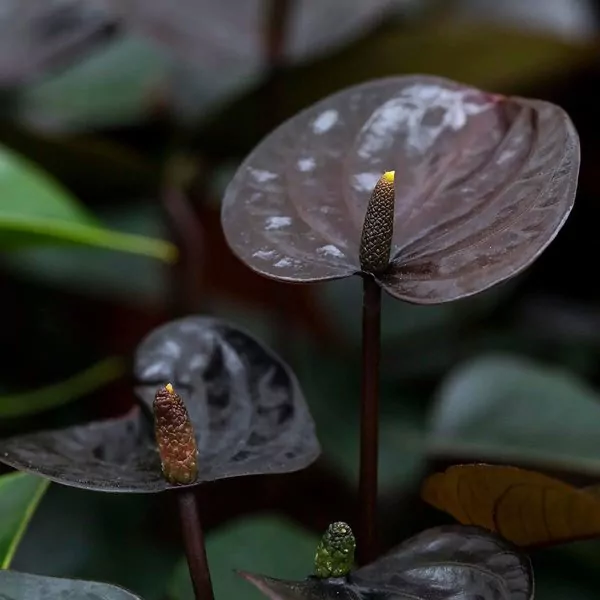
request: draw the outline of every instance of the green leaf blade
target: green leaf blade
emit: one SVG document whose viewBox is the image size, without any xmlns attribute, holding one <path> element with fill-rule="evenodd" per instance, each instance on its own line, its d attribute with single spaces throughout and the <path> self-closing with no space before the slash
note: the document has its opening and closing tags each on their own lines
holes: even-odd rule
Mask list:
<svg viewBox="0 0 600 600">
<path fill-rule="evenodd" d="M 175 247 L 166 241 L 107 229 L 57 182 L 33 164 L 16 153 L 0 146 L 0 196 L 4 199 L 0 205 L 0 249 L 11 249 L 27 246 L 54 245 L 89 245 L 116 251 L 127 252 L 153 257 L 168 262 L 174 262 L 177 254 Z"/>
<path fill-rule="evenodd" d="M 596 476 L 600 473 L 600 454 L 598 450 L 598 424 L 600 420 L 600 399 L 596 392 L 568 372 L 509 355 L 495 354 L 478 358 L 459 367 L 448 377 L 439 391 L 436 405 L 431 418 L 430 436 L 427 444 L 429 455 L 449 457 L 463 461 L 482 461 L 516 465 L 536 469 L 549 469 Z"/>
<path fill-rule="evenodd" d="M 17 418 L 45 411 L 70 403 L 91 392 L 113 381 L 123 374 L 125 369 L 123 361 L 115 356 L 101 361 L 61 382 L 28 392 L 0 396 L 0 418 Z"/>
<path fill-rule="evenodd" d="M 36 476 L 24 473 L 11 473 L 0 477 L 0 513 L 2 517 L 0 521 L 0 569 L 7 569 L 10 565 L 20 542 L 37 507 L 49 485 L 49 481 Z"/>
</svg>

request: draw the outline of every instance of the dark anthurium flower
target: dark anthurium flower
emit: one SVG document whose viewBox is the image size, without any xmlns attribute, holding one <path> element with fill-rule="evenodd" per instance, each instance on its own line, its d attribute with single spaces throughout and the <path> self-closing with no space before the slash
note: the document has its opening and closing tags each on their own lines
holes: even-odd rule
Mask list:
<svg viewBox="0 0 600 600">
<path fill-rule="evenodd" d="M 568 115 L 558 106 L 541 100 L 495 95 L 439 77 L 419 75 L 381 79 L 354 86 L 326 98 L 288 120 L 264 139 L 242 163 L 223 196 L 222 223 L 228 244 L 241 260 L 262 275 L 288 282 L 316 282 L 369 272 L 384 290 L 399 299 L 418 304 L 443 303 L 475 294 L 516 275 L 530 265 L 556 236 L 569 214 L 575 198 L 580 158 L 578 136 Z M 384 259 L 374 255 L 369 263 L 366 251 L 379 238 Z M 393 183 L 394 198 L 373 190 L 387 181 L 387 188 Z M 379 237 L 368 233 L 376 226 L 380 228 Z"/>
<path fill-rule="evenodd" d="M 534 592 L 534 579 L 529 559 L 508 542 L 482 528 L 469 526 L 443 526 L 427 530 L 410 539 L 377 560 L 342 577 L 319 578 L 314 576 L 302 581 L 286 581 L 244 572 L 239 573 L 272 600 L 432 600 L 456 598 L 462 600 L 531 600 Z"/>
<path fill-rule="evenodd" d="M 217 319 L 192 316 L 165 324 L 149 334 L 138 347 L 135 359 L 136 391 L 141 403 L 129 413 L 119 418 L 92 422 L 56 430 L 30 432 L 0 439 L 0 461 L 21 470 L 32 472 L 66 485 L 109 492 L 158 492 L 174 487 L 187 487 L 222 478 L 246 475 L 291 472 L 308 466 L 320 453 L 314 425 L 295 375 L 276 355 L 247 333 Z"/>
</svg>

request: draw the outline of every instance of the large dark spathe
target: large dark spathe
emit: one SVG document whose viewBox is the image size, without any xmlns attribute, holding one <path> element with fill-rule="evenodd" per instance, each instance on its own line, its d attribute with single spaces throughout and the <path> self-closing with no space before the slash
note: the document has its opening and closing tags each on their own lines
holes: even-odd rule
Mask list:
<svg viewBox="0 0 600 600">
<path fill-rule="evenodd" d="M 284 281 L 307 282 L 340 278 L 360 272 L 359 247 L 367 203 L 376 183 L 385 171 L 395 171 L 395 213 L 390 265 L 376 280 L 389 294 L 412 303 L 441 303 L 474 294 L 518 274 L 535 260 L 557 234 L 571 210 L 575 196 L 579 166 L 579 140 L 569 116 L 558 106 L 539 100 L 494 95 L 438 77 L 412 76 L 377 80 L 346 89 L 323 100 L 284 123 L 260 143 L 241 165 L 225 193 L 222 210 L 222 223 L 229 246 L 250 267 L 261 274 Z"/>
<path fill-rule="evenodd" d="M 196 437 L 198 452 L 198 477 L 192 485 L 223 478 L 246 475 L 290 472 L 304 468 L 316 459 L 320 451 L 314 425 L 295 375 L 277 356 L 250 335 L 218 319 L 189 317 L 168 323 L 156 329 L 143 340 L 136 353 L 135 370 L 139 385 L 136 390 L 142 404 L 121 418 L 94 422 L 63 429 L 30 433 L 0 440 L 0 461 L 19 469 L 35 473 L 67 485 L 111 492 L 159 492 L 174 486 L 164 479 L 153 431 L 152 405 L 157 390 L 170 381 L 186 404 Z"/>
</svg>

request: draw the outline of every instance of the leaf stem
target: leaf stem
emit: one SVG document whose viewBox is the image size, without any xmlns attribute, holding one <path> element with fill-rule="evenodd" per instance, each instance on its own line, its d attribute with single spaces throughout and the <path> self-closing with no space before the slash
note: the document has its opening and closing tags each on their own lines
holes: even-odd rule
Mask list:
<svg viewBox="0 0 600 600">
<path fill-rule="evenodd" d="M 376 518 L 377 512 L 378 470 L 378 441 L 379 395 L 380 340 L 381 320 L 381 289 L 371 275 L 365 275 L 363 281 L 362 361 L 361 412 L 360 480 L 359 487 L 358 549 L 358 564 L 365 565 L 375 559 L 377 554 Z"/>
<path fill-rule="evenodd" d="M 187 561 L 196 600 L 214 600 L 214 596 L 206 552 L 203 532 L 199 514 L 197 499 L 193 489 L 185 489 L 176 492 L 180 519 Z"/>
</svg>

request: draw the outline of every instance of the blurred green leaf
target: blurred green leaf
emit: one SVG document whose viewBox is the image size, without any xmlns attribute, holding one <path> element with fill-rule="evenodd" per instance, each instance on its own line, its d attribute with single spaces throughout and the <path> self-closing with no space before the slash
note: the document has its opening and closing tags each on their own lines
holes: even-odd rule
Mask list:
<svg viewBox="0 0 600 600">
<path fill-rule="evenodd" d="M 91 245 L 109 249 L 145 255 L 164 260 L 173 260 L 177 254 L 175 248 L 167 242 L 106 229 L 57 183 L 27 160 L 5 148 L 0 148 L 0 194 L 3 199 L 0 205 L 0 246 L 6 249 L 34 245 L 61 244 Z"/>
<path fill-rule="evenodd" d="M 600 426 L 600 396 L 581 381 L 565 371 L 546 367 L 527 360 L 501 355 L 490 355 L 464 364 L 449 375 L 439 390 L 436 406 L 431 415 L 428 451 L 434 455 L 467 460 L 496 461 L 505 464 L 514 464 L 540 468 L 559 469 L 577 473 L 600 475 L 600 449 L 598 443 L 598 433 Z"/>
<path fill-rule="evenodd" d="M 164 265 L 149 257 L 130 253 L 124 254 L 109 253 L 99 248 L 87 247 L 32 247 L 15 250 L 0 257 L 1 261 L 7 268 L 28 278 L 84 295 L 113 300 L 132 306 L 148 307 L 163 304 L 168 286 L 168 271 Z M 142 236 L 160 238 L 166 234 L 164 220 L 158 203 L 128 203 L 102 214 L 102 221 L 111 229 L 128 231 Z"/>
<path fill-rule="evenodd" d="M 109 358 L 99 362 L 94 365 L 62 382 L 32 391 L 22 393 L 6 395 L 0 395 L 0 418 L 12 418 L 25 416 L 41 412 L 67 404 L 88 394 L 119 377 L 125 371 L 123 360 L 116 358 Z"/>
<path fill-rule="evenodd" d="M 0 477 L 0 568 L 5 569 L 9 568 L 18 546 L 41 499 L 49 484 L 49 481 L 27 473 L 11 473 Z"/>
<path fill-rule="evenodd" d="M 263 596 L 248 583 L 235 574 L 234 569 L 245 570 L 293 580 L 303 579 L 312 573 L 314 556 L 319 539 L 290 522 L 281 518 L 265 516 L 234 522 L 209 535 L 207 541 L 207 551 L 215 597 L 221 600 L 233 600 L 243 598 L 247 600 L 265 600 Z M 170 599 L 175 600 L 193 600 L 194 596 L 185 559 L 182 558 L 175 572 L 170 587 Z"/>
<path fill-rule="evenodd" d="M 37 164 L 77 194 L 86 194 L 86 198 L 91 197 L 103 199 L 110 195 L 138 196 L 154 191 L 159 182 L 160 172 L 158 165 L 127 147 L 97 136 L 87 135 L 70 136 L 48 133 L 21 126 L 12 121 L 0 122 L 0 142 Z"/>
<path fill-rule="evenodd" d="M 19 115 L 25 122 L 47 130 L 64 131 L 82 131 L 135 122 L 149 115 L 156 95 L 165 85 L 169 60 L 165 54 L 148 42 L 136 36 L 122 36 L 112 43 L 71 68 L 38 84 L 28 87 L 21 95 L 19 105 Z"/>
<path fill-rule="evenodd" d="M 319 60 L 287 70 L 274 81 L 280 94 L 281 120 L 287 118 L 324 97 L 345 87 L 375 78 L 397 75 L 423 73 L 443 76 L 484 89 L 505 93 L 518 92 L 550 77 L 571 72 L 578 67 L 593 62 L 597 49 L 594 43 L 574 43 L 552 36 L 513 29 L 503 29 L 486 25 L 453 25 L 443 23 L 407 29 L 404 24 L 394 25 L 381 29 L 349 47 Z M 214 115 L 199 137 L 200 143 L 214 151 L 218 150 L 226 155 L 237 154 L 242 155 L 267 133 L 268 121 L 264 117 L 267 89 L 264 85 L 243 96 Z"/>
<path fill-rule="evenodd" d="M 167 583 L 180 556 L 181 550 L 176 537 L 170 535 L 170 527 L 179 528 L 176 512 L 170 513 L 164 504 L 165 498 L 135 495 L 95 493 L 59 485 L 53 485 L 36 513 L 15 557 L 12 569 L 42 575 L 104 581 L 129 589 L 146 600 L 161 600 L 165 597 Z"/>
</svg>

